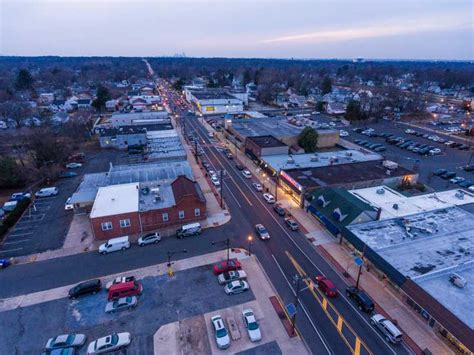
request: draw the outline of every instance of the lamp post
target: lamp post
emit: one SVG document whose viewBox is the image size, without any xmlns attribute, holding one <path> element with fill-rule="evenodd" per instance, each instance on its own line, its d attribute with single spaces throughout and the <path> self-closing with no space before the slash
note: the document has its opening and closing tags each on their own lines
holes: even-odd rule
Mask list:
<svg viewBox="0 0 474 355">
<path fill-rule="evenodd" d="M 251 253 L 251 247 L 253 238 L 250 234 L 247 238 L 248 242 L 248 246 L 249 256 L 253 255 Z"/>
<path fill-rule="evenodd" d="M 168 261 L 167 266 L 170 267 L 171 267 L 172 263 L 171 262 L 172 255 L 173 256 L 177 254 L 183 253 L 187 253 L 187 251 L 188 250 L 184 249 L 181 251 L 168 251 L 167 254 Z"/>
<path fill-rule="evenodd" d="M 227 263 L 230 259 L 230 238 L 227 238 L 227 239 L 219 241 L 215 241 L 211 242 L 211 245 L 222 244 L 224 244 L 225 243 L 227 251 Z"/>
</svg>

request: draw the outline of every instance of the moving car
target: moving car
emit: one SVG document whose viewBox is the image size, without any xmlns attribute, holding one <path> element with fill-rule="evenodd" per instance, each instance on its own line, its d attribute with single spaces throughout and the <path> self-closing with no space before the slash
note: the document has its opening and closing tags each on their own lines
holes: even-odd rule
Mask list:
<svg viewBox="0 0 474 355">
<path fill-rule="evenodd" d="M 220 349 L 227 349 L 230 345 L 230 338 L 229 336 L 223 320 L 221 316 L 220 315 L 216 315 L 211 318 L 211 323 L 213 326 L 215 333 L 215 338 L 217 346 Z"/>
<path fill-rule="evenodd" d="M 318 286 L 322 293 L 323 293 L 328 297 L 336 297 L 337 295 L 337 290 L 335 286 L 332 281 L 328 279 L 325 276 L 321 275 L 317 275 L 315 279 Z"/>
<path fill-rule="evenodd" d="M 130 310 L 136 307 L 138 303 L 138 300 L 136 296 L 128 296 L 130 297 L 125 297 L 114 300 L 107 303 L 105 309 L 105 313 L 113 313 L 120 310 L 124 309 L 128 309 Z"/>
<path fill-rule="evenodd" d="M 265 227 L 261 224 L 256 224 L 255 227 L 257 233 L 261 240 L 266 240 L 270 239 L 270 236 L 268 232 Z"/>
<path fill-rule="evenodd" d="M 213 271 L 215 275 L 217 275 L 221 273 L 241 269 L 241 263 L 236 259 L 231 259 L 227 261 L 223 261 L 216 263 L 213 267 Z"/>
<path fill-rule="evenodd" d="M 64 208 L 66 210 L 73 210 L 74 208 L 73 204 L 70 203 L 70 202 L 72 198 L 73 197 L 70 197 L 66 200 Z"/>
<path fill-rule="evenodd" d="M 263 197 L 266 201 L 266 202 L 270 204 L 275 203 L 275 199 L 273 195 L 269 193 L 265 193 L 264 192 Z"/>
<path fill-rule="evenodd" d="M 133 281 L 135 281 L 135 277 L 133 276 L 119 276 L 110 281 L 106 283 L 105 289 L 108 291 L 112 286 L 118 284 Z"/>
<path fill-rule="evenodd" d="M 94 341 L 89 344 L 87 350 L 87 354 L 95 354 L 108 353 L 114 351 L 120 350 L 126 348 L 131 342 L 131 334 L 127 332 L 122 333 L 114 333 L 105 337 L 100 338 Z"/>
<path fill-rule="evenodd" d="M 82 167 L 82 164 L 81 163 L 74 162 L 66 164 L 66 168 L 70 169 L 74 169 Z"/>
<path fill-rule="evenodd" d="M 47 188 L 43 188 L 36 192 L 35 195 L 35 196 L 39 198 L 44 197 L 48 197 L 57 195 L 59 191 L 57 187 L 49 187 Z"/>
<path fill-rule="evenodd" d="M 280 216 L 285 216 L 286 213 L 284 208 L 277 204 L 273 207 L 273 208 L 276 213 Z"/>
<path fill-rule="evenodd" d="M 68 295 L 69 299 L 75 299 L 78 297 L 89 294 L 94 294 L 98 292 L 102 289 L 102 285 L 100 279 L 92 279 L 94 280 L 90 280 L 82 282 L 78 284 L 69 290 Z"/>
<path fill-rule="evenodd" d="M 257 183 L 252 183 L 253 188 L 257 191 L 262 191 L 263 189 L 261 184 Z"/>
<path fill-rule="evenodd" d="M 224 292 L 225 290 L 226 294 L 231 295 L 244 292 L 249 290 L 249 286 L 247 282 L 242 280 L 237 280 L 229 283 L 224 287 Z"/>
<path fill-rule="evenodd" d="M 245 178 L 250 179 L 252 176 L 249 170 L 245 169 L 242 172 L 242 174 Z"/>
<path fill-rule="evenodd" d="M 149 233 L 142 236 L 138 239 L 138 244 L 139 246 L 143 246 L 151 244 L 155 244 L 161 241 L 161 237 L 159 233 L 157 232 L 151 232 L 153 233 Z"/>
<path fill-rule="evenodd" d="M 290 218 L 285 218 L 285 221 L 289 228 L 293 231 L 299 230 L 298 229 L 299 227 L 297 223 L 294 219 Z"/>
<path fill-rule="evenodd" d="M 218 278 L 218 283 L 222 285 L 227 283 L 230 282 L 242 279 L 245 279 L 247 276 L 245 271 L 241 270 L 230 270 L 232 271 L 225 272 L 218 275 L 217 280 Z"/>
<path fill-rule="evenodd" d="M 401 332 L 392 322 L 380 314 L 374 314 L 370 319 L 370 323 L 374 326 L 384 335 L 386 340 L 394 344 L 401 342 L 403 334 Z"/>
<path fill-rule="evenodd" d="M 113 238 L 108 240 L 107 242 L 100 245 L 99 248 L 99 253 L 103 255 L 113 252 L 121 250 L 123 251 L 129 248 L 130 248 L 130 244 L 128 235 L 123 237 Z"/>
<path fill-rule="evenodd" d="M 47 342 L 45 346 L 45 350 L 50 350 L 62 348 L 80 347 L 84 345 L 87 337 L 83 334 L 64 334 L 54 337 L 50 338 Z"/>
<path fill-rule="evenodd" d="M 359 310 L 363 311 L 367 313 L 371 313 L 374 309 L 374 303 L 366 293 L 355 287 L 351 286 L 346 289 L 346 293 L 347 297 L 352 298 L 357 305 L 359 309 Z"/>
<path fill-rule="evenodd" d="M 256 342 L 261 340 L 262 338 L 260 328 L 253 311 L 252 309 L 244 309 L 242 312 L 243 319 L 243 323 L 248 332 L 249 338 L 252 342 Z"/>
</svg>

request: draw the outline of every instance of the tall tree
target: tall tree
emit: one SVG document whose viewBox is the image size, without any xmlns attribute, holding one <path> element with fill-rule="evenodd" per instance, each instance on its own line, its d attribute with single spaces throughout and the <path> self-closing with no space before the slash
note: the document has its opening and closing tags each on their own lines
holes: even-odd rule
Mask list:
<svg viewBox="0 0 474 355">
<path fill-rule="evenodd" d="M 322 94 L 324 95 L 332 92 L 332 81 L 330 77 L 326 76 L 323 80 L 321 84 L 321 86 Z"/>
<path fill-rule="evenodd" d="M 0 104 L 0 117 L 4 117 L 6 119 L 13 119 L 15 122 L 17 127 L 20 127 L 22 125 L 22 121 L 26 118 L 31 114 L 31 106 L 28 102 L 22 101 L 18 101 L 10 100 Z"/>
<path fill-rule="evenodd" d="M 0 188 L 9 188 L 21 186 L 25 182 L 24 177 L 22 174 L 22 169 L 13 157 L 4 156 L 0 158 Z"/>
<path fill-rule="evenodd" d="M 361 111 L 360 103 L 354 100 L 350 100 L 348 104 L 346 110 L 345 118 L 349 121 L 357 121 L 362 120 L 366 118 L 366 116 L 362 110 Z"/>
<path fill-rule="evenodd" d="M 318 141 L 318 134 L 316 130 L 311 127 L 305 127 L 298 137 L 298 145 L 305 150 L 306 153 L 311 153 L 316 151 L 316 149 Z"/>
<path fill-rule="evenodd" d="M 18 90 L 27 90 L 32 88 L 32 85 L 34 81 L 33 77 L 27 69 L 21 69 L 18 73 L 15 82 L 15 88 Z"/>
<path fill-rule="evenodd" d="M 98 110 L 102 110 L 104 108 L 107 101 L 110 100 L 110 94 L 108 89 L 102 85 L 97 86 L 96 95 L 96 99 L 92 102 L 92 106 Z"/>
</svg>

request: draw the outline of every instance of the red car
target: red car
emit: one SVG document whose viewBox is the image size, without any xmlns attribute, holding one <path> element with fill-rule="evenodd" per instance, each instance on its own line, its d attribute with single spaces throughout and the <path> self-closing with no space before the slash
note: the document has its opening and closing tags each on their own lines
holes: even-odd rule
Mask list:
<svg viewBox="0 0 474 355">
<path fill-rule="evenodd" d="M 336 297 L 337 295 L 337 290 L 335 286 L 332 281 L 321 275 L 317 275 L 315 279 L 317 284 L 318 284 L 319 289 L 328 297 Z"/>
<path fill-rule="evenodd" d="M 231 259 L 228 261 L 223 261 L 218 263 L 213 266 L 213 273 L 217 275 L 221 273 L 241 269 L 241 265 L 239 261 L 236 259 Z"/>
</svg>

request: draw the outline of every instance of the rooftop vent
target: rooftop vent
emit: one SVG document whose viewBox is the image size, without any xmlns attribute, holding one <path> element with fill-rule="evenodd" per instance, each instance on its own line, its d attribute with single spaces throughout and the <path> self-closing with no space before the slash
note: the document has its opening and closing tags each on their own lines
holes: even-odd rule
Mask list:
<svg viewBox="0 0 474 355">
<path fill-rule="evenodd" d="M 459 190 L 455 193 L 455 197 L 462 200 L 463 198 L 464 200 L 464 195 L 465 195 L 463 191 Z"/>
<path fill-rule="evenodd" d="M 467 280 L 463 277 L 456 273 L 452 273 L 449 277 L 449 281 L 454 285 L 460 288 L 464 288 L 467 283 Z"/>
<path fill-rule="evenodd" d="M 344 154 L 349 157 L 350 157 L 354 154 L 353 153 L 349 151 Z"/>
<path fill-rule="evenodd" d="M 397 210 L 399 209 L 399 205 L 395 203 L 396 204 L 393 204 L 392 208 L 396 210 Z"/>
<path fill-rule="evenodd" d="M 319 161 L 318 155 L 317 154 L 313 154 L 315 155 L 311 156 L 310 160 L 311 162 L 315 162 Z"/>
<path fill-rule="evenodd" d="M 376 193 L 380 195 L 383 195 L 385 193 L 385 189 L 384 188 L 380 188 L 376 190 Z"/>
<path fill-rule="evenodd" d="M 295 160 L 291 157 L 290 156 L 287 160 L 287 164 L 294 164 L 295 162 Z"/>
</svg>

